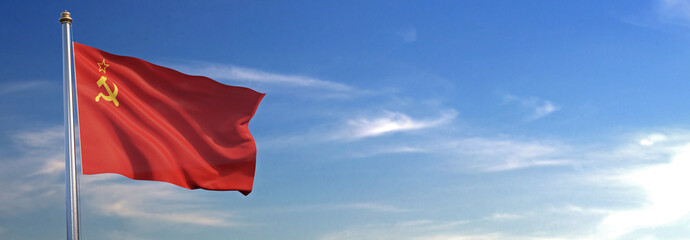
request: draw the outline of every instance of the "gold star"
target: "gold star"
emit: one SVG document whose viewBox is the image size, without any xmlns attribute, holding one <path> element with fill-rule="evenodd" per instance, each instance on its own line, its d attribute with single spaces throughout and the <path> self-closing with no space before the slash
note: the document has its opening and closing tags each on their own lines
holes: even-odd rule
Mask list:
<svg viewBox="0 0 690 240">
<path fill-rule="evenodd" d="M 103 72 L 103 74 L 106 74 L 106 68 L 110 65 L 105 63 L 105 58 L 104 60 L 103 58 L 102 63 L 97 63 L 99 66 L 99 72 Z"/>
</svg>

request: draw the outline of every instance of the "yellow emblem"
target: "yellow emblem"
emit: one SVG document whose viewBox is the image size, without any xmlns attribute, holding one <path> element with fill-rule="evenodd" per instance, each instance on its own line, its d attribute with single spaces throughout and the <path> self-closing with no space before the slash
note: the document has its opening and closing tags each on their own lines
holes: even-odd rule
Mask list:
<svg viewBox="0 0 690 240">
<path fill-rule="evenodd" d="M 108 95 L 101 93 L 98 94 L 95 99 L 96 102 L 99 102 L 100 98 L 102 98 L 107 101 L 112 101 L 115 105 L 116 107 L 120 105 L 116 97 L 118 93 L 118 89 L 116 85 L 113 83 L 114 91 L 112 91 L 106 82 L 109 79 L 104 76 L 100 76 L 102 77 L 97 81 L 98 86 L 100 87 L 104 87 L 108 94 Z"/>
<path fill-rule="evenodd" d="M 119 107 L 119 103 L 116 97 L 118 93 L 118 89 L 116 85 L 112 83 L 114 90 L 115 91 L 112 91 L 106 82 L 108 81 L 108 77 L 102 76 L 101 77 L 97 82 L 98 87 L 104 87 L 108 95 L 102 94 L 104 93 L 100 93 L 95 97 L 95 101 L 98 102 L 102 98 L 107 101 L 109 101 L 113 102 L 116 107 Z M 105 76 L 106 72 L 106 68 L 110 65 L 105 63 L 105 59 L 103 59 L 102 62 L 97 62 L 99 69 L 98 71 L 103 73 Z"/>
<path fill-rule="evenodd" d="M 109 65 L 110 64 L 106 64 L 104 59 L 103 58 L 102 63 L 98 63 L 97 61 L 97 63 L 99 66 L 99 72 L 103 72 L 103 74 L 106 74 L 106 69 Z"/>
</svg>

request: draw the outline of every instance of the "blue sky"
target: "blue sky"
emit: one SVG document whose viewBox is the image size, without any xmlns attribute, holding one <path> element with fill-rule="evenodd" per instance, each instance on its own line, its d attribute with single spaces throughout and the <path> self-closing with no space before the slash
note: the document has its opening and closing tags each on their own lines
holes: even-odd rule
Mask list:
<svg viewBox="0 0 690 240">
<path fill-rule="evenodd" d="M 690 239 L 690 194 L 686 191 L 690 176 L 690 66 L 690 1 L 674 0 L 606 1 L 491 1 L 352 1 L 344 2 L 188 1 L 147 1 L 97 2 L 55 1 L 36 3 L 3 0 L 3 44 L 0 61 L 0 239 L 54 239 L 64 236 L 64 173 L 60 12 L 66 8 L 74 17 L 74 41 L 116 54 L 136 57 L 191 74 L 204 75 L 230 85 L 246 86 L 267 94 L 250 125 L 259 150 L 254 190 L 247 198 L 236 192 L 191 191 L 165 183 L 134 181 L 115 174 L 92 175 L 81 177 L 82 234 L 87 239 L 310 239 L 515 240 Z"/>
</svg>

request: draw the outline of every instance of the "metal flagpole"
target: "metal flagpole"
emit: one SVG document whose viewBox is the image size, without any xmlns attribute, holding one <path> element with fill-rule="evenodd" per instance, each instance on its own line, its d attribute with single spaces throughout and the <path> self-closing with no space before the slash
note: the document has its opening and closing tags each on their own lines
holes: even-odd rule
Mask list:
<svg viewBox="0 0 690 240">
<path fill-rule="evenodd" d="M 63 60 L 63 89 L 65 138 L 66 194 L 66 205 L 67 237 L 68 240 L 79 240 L 78 196 L 76 150 L 75 139 L 74 104 L 74 78 L 73 67 L 74 59 L 71 26 L 72 20 L 70 13 L 65 10 L 61 15 L 60 22 L 62 26 Z"/>
</svg>

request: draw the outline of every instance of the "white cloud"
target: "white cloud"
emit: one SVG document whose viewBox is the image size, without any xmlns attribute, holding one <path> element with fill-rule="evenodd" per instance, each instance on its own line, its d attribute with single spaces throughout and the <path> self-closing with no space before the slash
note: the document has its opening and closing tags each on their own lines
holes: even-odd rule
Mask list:
<svg viewBox="0 0 690 240">
<path fill-rule="evenodd" d="M 378 114 L 348 118 L 330 121 L 331 123 L 321 125 L 308 130 L 308 132 L 296 135 L 272 138 L 261 143 L 262 147 L 277 148 L 293 147 L 296 145 L 335 142 L 341 143 L 376 137 L 403 132 L 412 132 L 417 130 L 428 129 L 439 127 L 452 122 L 458 114 L 456 110 L 441 110 L 437 117 L 427 118 L 414 118 L 404 113 L 384 110 Z M 349 152 L 344 155 L 351 157 L 364 157 L 381 154 L 398 153 L 423 152 L 427 150 L 423 147 L 411 146 L 393 146 L 389 148 L 384 148 L 379 146 L 375 151 L 367 151 Z M 349 117 L 357 114 L 348 114 Z"/>
<path fill-rule="evenodd" d="M 441 113 L 440 117 L 433 119 L 429 119 L 417 120 L 412 118 L 405 114 L 397 112 L 384 111 L 381 116 L 370 118 L 361 117 L 347 121 L 345 128 L 338 132 L 331 139 L 338 139 L 353 140 L 378 136 L 391 133 L 416 130 L 434 127 L 447 123 L 454 119 L 457 115 L 456 110 L 449 110 Z"/>
<path fill-rule="evenodd" d="M 349 91 L 354 90 L 354 88 L 344 84 L 328 81 L 306 76 L 282 74 L 268 72 L 256 69 L 242 67 L 226 64 L 202 63 L 201 64 L 176 66 L 176 69 L 189 74 L 206 76 L 219 81 L 239 81 L 272 84 L 302 87 L 318 88 L 327 90 L 338 91 Z"/>
<path fill-rule="evenodd" d="M 642 204 L 639 208 L 628 210 L 614 212 L 606 216 L 601 222 L 600 229 L 605 237 L 613 239 L 635 231 L 640 229 L 656 227 L 671 223 L 684 217 L 690 214 L 690 193 L 686 190 L 686 186 L 690 179 L 690 143 L 688 143 L 673 155 L 670 162 L 640 168 L 627 172 L 616 178 L 618 180 L 625 184 L 629 184 L 641 188 L 646 195 L 646 202 Z"/>
<path fill-rule="evenodd" d="M 667 140 L 667 138 L 665 135 L 656 133 L 658 134 L 651 134 L 648 136 L 644 138 L 639 141 L 639 144 L 645 146 L 649 146 L 653 145 L 658 142 L 661 142 Z"/>
<path fill-rule="evenodd" d="M 533 115 L 532 114 L 531 119 L 537 119 L 545 116 L 560 109 L 560 107 L 555 105 L 549 101 L 545 101 L 540 105 L 536 105 L 535 108 Z"/>
<path fill-rule="evenodd" d="M 527 109 L 531 112 L 527 118 L 528 121 L 532 121 L 546 116 L 552 113 L 561 109 L 561 107 L 547 100 L 542 100 L 538 98 L 534 97 L 519 97 L 509 94 L 504 96 L 504 102 L 509 103 L 517 103 L 521 108 Z"/>
</svg>

